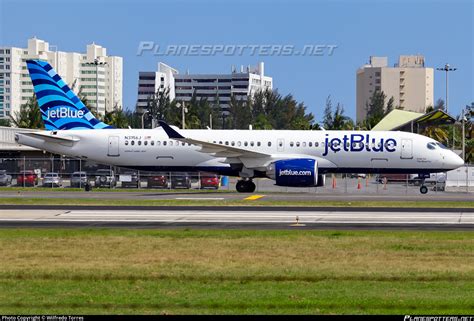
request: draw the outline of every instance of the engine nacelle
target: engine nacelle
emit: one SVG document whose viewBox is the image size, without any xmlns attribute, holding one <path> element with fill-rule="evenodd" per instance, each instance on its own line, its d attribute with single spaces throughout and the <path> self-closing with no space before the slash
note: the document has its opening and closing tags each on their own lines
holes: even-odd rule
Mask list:
<svg viewBox="0 0 474 321">
<path fill-rule="evenodd" d="M 324 187 L 325 185 L 325 181 L 326 175 L 324 174 L 319 174 L 317 177 L 317 182 L 316 187 Z"/>
<path fill-rule="evenodd" d="M 318 174 L 317 163 L 315 159 L 304 158 L 300 159 L 296 159 L 280 160 L 272 163 L 267 167 L 266 176 L 276 181 L 277 186 L 300 187 L 312 187 L 318 185 Z"/>
</svg>

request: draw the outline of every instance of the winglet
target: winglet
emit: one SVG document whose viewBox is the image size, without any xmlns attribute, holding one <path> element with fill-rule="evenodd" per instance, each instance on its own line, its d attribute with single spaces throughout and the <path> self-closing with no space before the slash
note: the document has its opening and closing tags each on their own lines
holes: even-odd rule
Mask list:
<svg viewBox="0 0 474 321">
<path fill-rule="evenodd" d="M 175 130 L 168 125 L 165 121 L 161 120 L 158 121 L 165 131 L 169 138 L 174 139 L 184 139 L 184 137 Z"/>
</svg>

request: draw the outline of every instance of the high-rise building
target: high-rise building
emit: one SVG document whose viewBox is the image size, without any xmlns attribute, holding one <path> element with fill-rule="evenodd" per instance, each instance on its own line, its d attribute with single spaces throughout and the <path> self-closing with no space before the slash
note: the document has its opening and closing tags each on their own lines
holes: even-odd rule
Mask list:
<svg viewBox="0 0 474 321">
<path fill-rule="evenodd" d="M 357 89 L 356 114 L 357 122 L 364 120 L 367 114 L 367 104 L 375 91 L 383 91 L 387 100 L 394 97 L 394 107 L 410 111 L 424 113 L 428 106 L 433 106 L 433 91 L 434 75 L 433 68 L 425 67 L 425 60 L 423 56 L 418 55 L 414 56 L 400 56 L 398 64 L 393 67 L 388 67 L 388 57 L 370 57 L 370 62 L 357 70 Z"/>
<path fill-rule="evenodd" d="M 256 67 L 241 67 L 239 72 L 233 67 L 231 73 L 225 74 L 189 74 L 191 73 L 179 74 L 178 70 L 159 62 L 157 72 L 139 72 L 137 111 L 141 112 L 146 108 L 150 95 L 169 87 L 170 100 L 174 99 L 185 102 L 190 101 L 194 93 L 197 99 L 206 99 L 210 102 L 214 102 L 217 98 L 223 111 L 228 108 L 231 95 L 235 95 L 236 99 L 246 100 L 256 92 L 260 90 L 273 89 L 273 82 L 272 78 L 264 75 L 264 63 L 262 62 Z"/>
<path fill-rule="evenodd" d="M 7 118 L 20 110 L 20 106 L 28 101 L 32 96 L 34 91 L 25 62 L 29 59 L 41 59 L 49 62 L 67 84 L 74 87 L 76 94 L 80 89 L 87 100 L 88 106 L 102 114 L 116 106 L 122 108 L 122 82 L 123 64 L 122 57 L 112 56 L 107 56 L 106 48 L 93 43 L 87 46 L 86 53 L 67 52 L 59 51 L 47 42 L 36 38 L 30 38 L 27 48 L 8 47 L 4 46 L 0 47 L 0 118 Z"/>
</svg>

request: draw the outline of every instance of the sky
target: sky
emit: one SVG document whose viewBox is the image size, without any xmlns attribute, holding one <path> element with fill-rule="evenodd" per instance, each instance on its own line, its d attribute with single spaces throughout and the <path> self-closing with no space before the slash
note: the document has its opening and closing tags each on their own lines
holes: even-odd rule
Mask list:
<svg viewBox="0 0 474 321">
<path fill-rule="evenodd" d="M 425 0 L 405 1 L 305 1 L 299 0 L 257 1 L 192 0 L 169 1 L 136 0 L 98 1 L 68 1 L 44 0 L 40 1 L 0 0 L 0 45 L 26 47 L 28 38 L 35 36 L 57 46 L 62 51 L 85 52 L 87 44 L 94 42 L 107 48 L 107 54 L 124 57 L 124 86 L 123 94 L 124 108 L 133 109 L 137 98 L 138 71 L 155 71 L 159 60 L 183 72 L 200 73 L 229 73 L 232 65 L 255 65 L 262 60 L 265 64 L 265 73 L 273 78 L 274 86 L 282 95 L 291 94 L 299 101 L 303 101 L 315 115 L 317 121 L 321 121 L 326 98 L 330 95 L 334 103 L 341 102 L 348 116 L 355 118 L 356 86 L 356 70 L 368 61 L 370 56 L 388 56 L 390 66 L 397 62 L 399 55 L 422 54 L 428 67 L 443 67 L 446 62 L 457 69 L 449 78 L 449 111 L 457 115 L 465 105 L 474 101 L 473 63 L 474 57 L 474 1 L 429 1 Z M 290 45 L 298 50 L 307 45 L 336 45 L 332 55 L 313 56 L 252 55 L 249 49 L 242 55 L 187 56 L 180 55 L 156 56 L 149 52 L 137 56 L 138 47 L 141 41 L 152 41 L 163 48 L 170 45 Z M 445 97 L 445 72 L 435 71 L 434 100 Z"/>
</svg>

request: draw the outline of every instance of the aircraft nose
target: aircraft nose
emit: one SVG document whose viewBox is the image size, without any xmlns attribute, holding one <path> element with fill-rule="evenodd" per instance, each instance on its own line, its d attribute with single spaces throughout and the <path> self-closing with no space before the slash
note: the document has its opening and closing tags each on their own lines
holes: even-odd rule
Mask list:
<svg viewBox="0 0 474 321">
<path fill-rule="evenodd" d="M 464 165 L 464 160 L 453 152 L 450 152 L 449 156 L 447 158 L 447 162 L 446 162 L 449 168 L 455 169 Z"/>
</svg>

